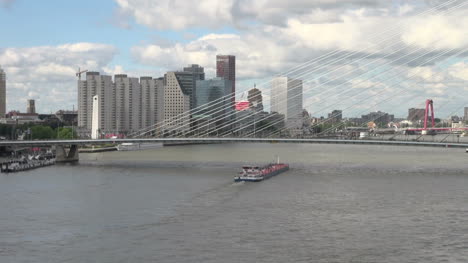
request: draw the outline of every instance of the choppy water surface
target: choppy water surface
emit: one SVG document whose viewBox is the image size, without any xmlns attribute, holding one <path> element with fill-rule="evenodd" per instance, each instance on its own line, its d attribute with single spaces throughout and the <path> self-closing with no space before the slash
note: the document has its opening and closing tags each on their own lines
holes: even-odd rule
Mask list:
<svg viewBox="0 0 468 263">
<path fill-rule="evenodd" d="M 327 145 L 238 144 L 234 145 L 204 145 L 169 147 L 141 152 L 117 152 L 81 155 L 81 163 L 75 166 L 54 166 L 17 174 L 0 175 L 0 262 L 468 262 L 468 156 L 463 149 Z M 289 172 L 260 183 L 231 183 L 240 165 L 247 163 L 260 164 L 274 159 L 276 153 L 293 166 Z"/>
</svg>

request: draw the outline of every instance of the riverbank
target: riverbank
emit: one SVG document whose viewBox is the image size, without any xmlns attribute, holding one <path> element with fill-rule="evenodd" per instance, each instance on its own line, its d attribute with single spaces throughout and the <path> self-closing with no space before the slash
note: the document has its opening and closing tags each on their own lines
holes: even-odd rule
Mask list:
<svg viewBox="0 0 468 263">
<path fill-rule="evenodd" d="M 112 146 L 110 147 L 104 147 L 94 148 L 96 147 L 88 148 L 81 148 L 79 149 L 79 153 L 94 153 L 105 152 L 116 151 L 118 150 L 116 146 Z"/>
</svg>

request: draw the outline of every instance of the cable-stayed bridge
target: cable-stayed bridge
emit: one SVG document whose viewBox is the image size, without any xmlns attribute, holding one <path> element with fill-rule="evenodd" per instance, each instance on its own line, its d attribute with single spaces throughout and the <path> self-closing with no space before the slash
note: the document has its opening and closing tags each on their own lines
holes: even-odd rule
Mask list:
<svg viewBox="0 0 468 263">
<path fill-rule="evenodd" d="M 433 103 L 428 101 L 425 92 L 425 81 L 420 78 L 427 67 L 432 67 L 431 77 L 443 80 L 449 65 L 466 60 L 468 53 L 467 47 L 450 46 L 440 49 L 440 44 L 445 41 L 444 36 L 435 36 L 423 46 L 415 40 L 406 42 L 401 39 L 402 32 L 412 26 L 401 22 L 392 25 L 368 36 L 369 44 L 356 51 L 335 50 L 298 65 L 285 72 L 279 73 L 278 76 L 288 76 L 286 88 L 274 93 L 270 91 L 271 80 L 256 86 L 265 94 L 270 94 L 270 104 L 275 103 L 284 104 L 287 111 L 298 106 L 295 102 L 299 101 L 302 109 L 321 104 L 318 110 L 310 113 L 314 115 L 326 110 L 339 109 L 359 114 L 383 105 L 396 108 L 401 107 L 402 101 L 426 103 L 424 127 L 405 129 L 408 131 L 432 134 L 436 131 L 450 132 L 451 128 L 439 127 L 435 122 Z M 322 137 L 342 129 L 347 124 L 342 121 L 335 122 L 336 115 L 331 115 L 311 125 L 310 129 L 326 125 L 326 129 L 305 138 L 291 134 L 292 127 L 288 122 L 288 118 L 274 118 L 259 111 L 253 111 L 239 116 L 234 109 L 234 98 L 241 94 L 237 93 L 223 96 L 145 128 L 127 135 L 125 139 L 95 140 L 71 140 L 0 142 L 0 146 L 59 146 L 61 154 L 71 157 L 79 145 L 88 144 L 122 143 L 127 142 L 138 143 L 160 142 L 169 143 L 336 143 L 394 145 L 461 147 L 467 147 L 467 144 L 440 142 L 397 141 L 392 137 L 387 140 L 347 140 L 330 138 L 326 139 Z M 468 1 L 448 0 L 418 14 L 419 17 L 430 16 L 448 15 L 467 6 Z M 448 99 L 442 102 L 437 102 L 438 112 L 445 107 L 451 107 L 455 111 L 466 105 L 452 105 L 452 100 Z M 198 115 L 209 116 L 208 121 L 196 122 L 193 117 Z M 410 65 L 414 70 L 408 71 L 398 65 Z M 71 145 L 70 152 L 66 153 L 63 145 Z M 354 66 L 349 68 L 350 60 Z"/>
<path fill-rule="evenodd" d="M 396 141 L 392 140 L 388 141 L 380 140 L 350 140 L 328 139 L 305 139 L 283 138 L 142 138 L 138 139 L 112 139 L 82 140 L 41 140 L 31 141 L 4 141 L 0 142 L 0 146 L 21 147 L 39 147 L 43 146 L 47 147 L 52 146 L 56 147 L 57 162 L 74 162 L 79 160 L 78 146 L 91 144 L 96 145 L 114 143 L 169 143 L 192 144 L 232 143 L 288 143 L 329 144 L 342 144 L 365 145 L 405 146 L 439 147 L 450 148 L 468 148 L 468 143 L 431 142 L 407 141 Z M 65 150 L 66 146 L 70 146 L 69 150 Z"/>
</svg>

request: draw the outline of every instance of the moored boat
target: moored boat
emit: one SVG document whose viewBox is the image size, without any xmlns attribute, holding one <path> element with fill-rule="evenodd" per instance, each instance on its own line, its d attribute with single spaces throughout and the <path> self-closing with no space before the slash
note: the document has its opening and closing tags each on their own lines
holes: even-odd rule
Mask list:
<svg viewBox="0 0 468 263">
<path fill-rule="evenodd" d="M 116 146 L 118 151 L 128 151 L 145 150 L 159 148 L 163 147 L 163 144 L 161 143 L 122 143 Z"/>
</svg>

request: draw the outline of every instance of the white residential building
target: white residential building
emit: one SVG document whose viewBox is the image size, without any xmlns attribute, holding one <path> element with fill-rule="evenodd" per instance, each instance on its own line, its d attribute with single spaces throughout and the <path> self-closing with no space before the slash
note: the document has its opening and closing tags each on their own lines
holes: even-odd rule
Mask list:
<svg viewBox="0 0 468 263">
<path fill-rule="evenodd" d="M 141 90 L 140 83 L 138 78 L 127 77 L 127 75 L 123 74 L 119 74 L 114 77 L 115 84 L 116 102 L 116 116 L 115 121 L 117 125 L 116 130 L 120 132 L 126 133 L 134 131 L 141 129 Z"/>
<path fill-rule="evenodd" d="M 91 131 L 92 123 L 92 112 L 93 98 L 95 95 L 99 95 L 99 110 L 100 122 L 99 126 L 102 132 L 113 130 L 115 130 L 115 124 L 114 122 L 115 118 L 113 110 L 115 107 L 115 96 L 114 87 L 111 76 L 100 75 L 98 72 L 87 72 L 86 76 L 86 80 L 78 81 L 78 125 Z"/>
<path fill-rule="evenodd" d="M 162 78 L 153 79 L 152 77 L 140 77 L 141 95 L 141 127 L 144 128 L 153 126 L 163 120 L 164 108 L 164 79 Z"/>
<path fill-rule="evenodd" d="M 190 113 L 191 91 L 191 87 L 187 87 L 184 83 L 192 83 L 192 75 L 181 72 L 169 72 L 165 75 L 164 100 L 164 116 L 163 131 L 172 131 L 169 133 L 181 133 L 189 131 L 190 127 Z"/>
<path fill-rule="evenodd" d="M 127 134 L 152 125 L 162 120 L 163 108 L 163 89 L 164 91 L 163 79 L 142 78 L 141 84 L 138 78 L 133 78 L 123 74 L 114 75 L 114 82 L 111 76 L 100 75 L 98 72 L 87 72 L 85 80 L 78 82 L 78 125 L 91 133 L 92 123 L 92 100 L 93 96 L 98 95 L 99 99 L 99 132 L 106 134 L 122 133 Z"/>
<path fill-rule="evenodd" d="M 302 129 L 302 122 L 303 100 L 303 91 L 302 80 L 294 79 L 287 77 L 277 77 L 272 80 L 271 99 L 271 112 L 276 112 L 284 115 L 287 128 L 291 130 L 295 133 Z"/>
</svg>

